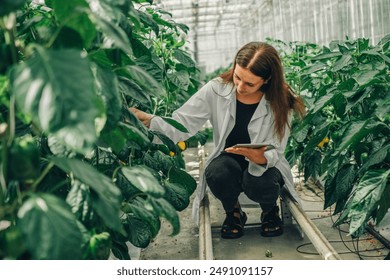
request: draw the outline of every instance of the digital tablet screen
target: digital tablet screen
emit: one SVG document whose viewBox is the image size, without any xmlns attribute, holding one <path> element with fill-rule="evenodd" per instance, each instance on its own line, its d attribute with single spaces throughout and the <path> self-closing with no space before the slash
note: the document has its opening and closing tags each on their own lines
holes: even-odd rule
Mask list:
<svg viewBox="0 0 390 280">
<path fill-rule="evenodd" d="M 254 148 L 261 148 L 265 146 L 267 146 L 267 149 L 265 150 L 271 150 L 276 148 L 272 145 L 263 143 L 256 144 L 252 144 L 248 143 L 249 144 L 237 144 L 232 147 L 237 147 Z"/>
</svg>

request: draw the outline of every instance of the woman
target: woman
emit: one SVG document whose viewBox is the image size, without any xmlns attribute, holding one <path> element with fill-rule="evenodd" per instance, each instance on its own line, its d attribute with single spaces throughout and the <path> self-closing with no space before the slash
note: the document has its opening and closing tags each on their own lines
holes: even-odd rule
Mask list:
<svg viewBox="0 0 390 280">
<path fill-rule="evenodd" d="M 159 118 L 133 108 L 129 109 L 150 129 L 162 132 L 168 136 L 175 142 L 187 139 L 201 129 L 204 123 L 209 120 L 213 127 L 213 137 L 215 148 L 208 158 L 204 174 L 200 179 L 193 210 L 194 217 L 198 220 L 198 209 L 207 185 L 216 198 L 220 200 L 226 213 L 226 217 L 221 228 L 221 237 L 231 239 L 241 237 L 244 233 L 244 226 L 247 218 L 246 213 L 242 211 L 238 199 L 241 192 L 245 193 L 247 197 L 259 204 L 262 210 L 260 218 L 261 222 L 261 234 L 266 237 L 282 235 L 283 231 L 277 203 L 281 187 L 285 187 L 297 199 L 293 184 L 291 169 L 284 155 L 285 148 L 290 134 L 290 124 L 293 112 L 298 113 L 302 118 L 305 110 L 303 101 L 298 97 L 294 95 L 291 89 L 284 80 L 280 57 L 274 47 L 266 43 L 260 42 L 252 42 L 243 46 L 236 55 L 232 69 L 207 83 L 181 107 L 173 113 L 173 118 L 186 127 L 189 133 L 180 132 Z M 233 147 L 240 143 L 265 143 L 272 145 L 275 149 L 270 149 L 265 146 L 261 148 Z"/>
</svg>

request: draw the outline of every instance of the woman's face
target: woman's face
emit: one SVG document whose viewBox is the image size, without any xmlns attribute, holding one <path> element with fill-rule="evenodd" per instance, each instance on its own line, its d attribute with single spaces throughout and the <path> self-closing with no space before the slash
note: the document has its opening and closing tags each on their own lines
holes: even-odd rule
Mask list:
<svg viewBox="0 0 390 280">
<path fill-rule="evenodd" d="M 238 65 L 236 65 L 233 74 L 233 81 L 234 83 L 237 88 L 237 93 L 241 95 L 251 95 L 255 94 L 260 93 L 260 87 L 265 83 L 264 79 L 260 77 L 255 75 L 249 70 L 242 67 Z"/>
</svg>

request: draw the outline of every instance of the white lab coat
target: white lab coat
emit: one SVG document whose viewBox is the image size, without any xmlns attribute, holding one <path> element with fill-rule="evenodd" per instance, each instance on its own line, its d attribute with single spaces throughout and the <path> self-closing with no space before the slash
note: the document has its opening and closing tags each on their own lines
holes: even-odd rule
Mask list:
<svg viewBox="0 0 390 280">
<path fill-rule="evenodd" d="M 201 129 L 204 124 L 209 120 L 213 128 L 213 139 L 215 148 L 211 154 L 207 158 L 206 165 L 217 156 L 224 148 L 225 142 L 235 123 L 236 109 L 236 87 L 232 84 L 226 84 L 219 77 L 208 82 L 183 105 L 173 113 L 172 117 L 177 121 L 186 127 L 189 133 L 184 133 L 179 131 L 159 117 L 155 117 L 151 120 L 150 129 L 158 131 L 163 133 L 172 139 L 175 143 L 181 141 L 185 140 L 192 136 Z M 282 174 L 285 184 L 283 187 L 287 189 L 296 200 L 300 201 L 294 187 L 291 169 L 284 155 L 285 148 L 290 134 L 290 130 L 287 126 L 282 142 L 280 142 L 274 133 L 274 127 L 273 114 L 269 102 L 264 98 L 262 98 L 251 119 L 248 126 L 249 135 L 252 143 L 269 143 L 277 148 L 265 152 L 265 156 L 267 160 L 267 165 L 259 165 L 249 161 L 248 172 L 254 176 L 261 176 L 269 167 L 276 167 Z M 200 203 L 204 196 L 206 190 L 207 184 L 204 176 L 200 176 L 199 183 L 196 192 L 196 196 L 193 203 L 193 218 L 198 225 L 199 219 L 199 209 Z"/>
</svg>

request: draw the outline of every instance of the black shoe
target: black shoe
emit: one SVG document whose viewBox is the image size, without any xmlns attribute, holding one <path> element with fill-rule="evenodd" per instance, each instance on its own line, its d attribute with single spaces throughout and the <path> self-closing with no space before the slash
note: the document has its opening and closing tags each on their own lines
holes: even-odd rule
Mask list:
<svg viewBox="0 0 390 280">
<path fill-rule="evenodd" d="M 242 237 L 244 234 L 244 226 L 247 220 L 247 216 L 245 212 L 243 212 L 239 209 L 235 209 L 234 211 L 230 212 L 226 212 L 226 217 L 223 223 L 221 230 L 221 238 L 226 239 L 234 239 Z M 240 213 L 240 217 L 236 217 L 234 213 Z"/>
<path fill-rule="evenodd" d="M 279 236 L 283 233 L 282 222 L 282 221 L 279 215 L 279 208 L 278 206 L 274 206 L 269 212 L 265 213 L 263 212 L 261 215 L 261 235 L 265 237 L 272 237 Z"/>
</svg>

